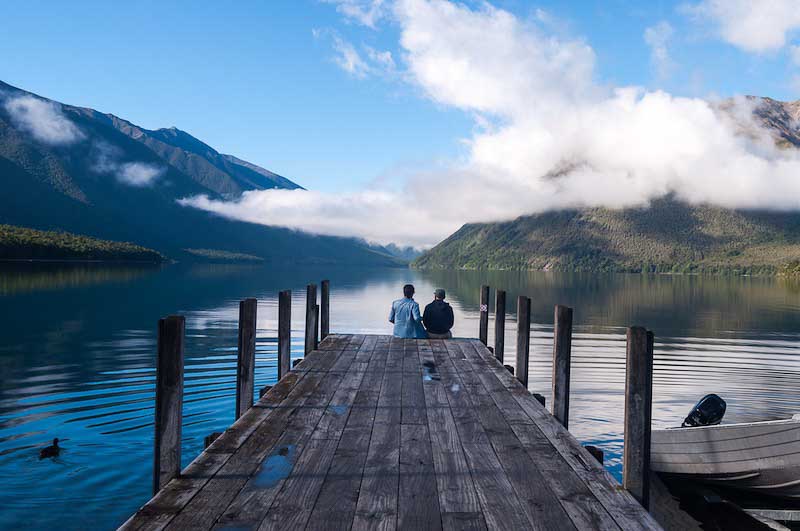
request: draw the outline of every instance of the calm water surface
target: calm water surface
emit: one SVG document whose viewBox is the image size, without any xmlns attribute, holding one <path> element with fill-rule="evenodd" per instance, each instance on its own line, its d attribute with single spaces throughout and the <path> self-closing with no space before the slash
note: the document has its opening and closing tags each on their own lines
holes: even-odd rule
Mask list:
<svg viewBox="0 0 800 531">
<path fill-rule="evenodd" d="M 0 528 L 108 529 L 117 526 L 150 497 L 156 324 L 159 317 L 178 312 L 187 317 L 183 452 L 184 466 L 201 451 L 203 437 L 233 423 L 238 300 L 251 295 L 259 298 L 256 384 L 259 388 L 276 380 L 277 291 L 293 289 L 293 356 L 301 357 L 305 284 L 330 278 L 333 332 L 391 333 L 386 318 L 391 300 L 398 297 L 402 283 L 414 282 L 420 302 L 426 302 L 435 287 L 445 287 L 456 314 L 455 335 L 476 337 L 478 326 L 478 291 L 482 282 L 508 290 L 507 359 L 513 359 L 516 296 L 524 294 L 533 298 L 532 356 L 530 362 L 530 389 L 549 398 L 553 304 L 568 304 L 575 308 L 570 430 L 581 440 L 604 448 L 608 468 L 619 477 L 621 464 L 625 326 L 644 324 L 656 333 L 653 422 L 658 426 L 678 425 L 695 400 L 712 391 L 728 400 L 727 422 L 785 418 L 800 410 L 800 284 L 777 278 L 612 275 L 492 272 L 316 269 L 285 271 L 246 266 L 169 266 L 161 268 L 50 266 L 0 266 Z M 38 460 L 38 451 L 54 437 L 59 437 L 65 450 L 58 459 Z"/>
</svg>

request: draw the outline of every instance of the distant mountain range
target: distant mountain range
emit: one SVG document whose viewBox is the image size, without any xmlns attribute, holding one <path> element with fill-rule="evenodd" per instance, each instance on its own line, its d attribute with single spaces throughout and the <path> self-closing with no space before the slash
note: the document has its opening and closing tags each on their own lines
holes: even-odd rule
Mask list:
<svg viewBox="0 0 800 531">
<path fill-rule="evenodd" d="M 502 269 L 584 271 L 613 271 L 774 273 L 800 271 L 800 213 L 725 209 L 720 207 L 687 205 L 669 196 L 652 203 L 649 207 L 617 210 L 604 208 L 572 209 L 520 217 L 509 222 L 468 224 L 411 263 L 413 267 L 423 268 Z M 755 105 L 754 115 L 773 133 L 777 145 L 787 149 L 800 149 L 800 102 L 782 102 L 766 98 L 749 97 Z"/>
<path fill-rule="evenodd" d="M 283 228 L 265 226 L 226 219 L 213 214 L 177 204 L 176 199 L 202 194 L 217 199 L 234 199 L 249 190 L 302 188 L 292 181 L 249 162 L 219 152 L 184 131 L 175 128 L 147 130 L 118 117 L 90 109 L 61 104 L 0 82 L 0 187 L 0 223 L 49 231 L 58 230 L 108 240 L 129 242 L 159 251 L 169 259 L 196 260 L 244 256 L 272 263 L 339 263 L 373 265 L 398 265 L 401 261 L 356 239 L 318 236 Z"/>
</svg>

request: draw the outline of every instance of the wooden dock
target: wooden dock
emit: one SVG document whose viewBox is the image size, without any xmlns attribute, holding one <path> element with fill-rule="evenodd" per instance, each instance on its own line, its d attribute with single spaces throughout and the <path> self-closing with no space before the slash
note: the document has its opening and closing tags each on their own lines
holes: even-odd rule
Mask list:
<svg viewBox="0 0 800 531">
<path fill-rule="evenodd" d="M 510 530 L 661 529 L 652 517 L 515 378 L 478 339 L 412 340 L 387 336 L 329 335 L 188 466 L 124 524 L 121 529 L 506 529 Z"/>
</svg>

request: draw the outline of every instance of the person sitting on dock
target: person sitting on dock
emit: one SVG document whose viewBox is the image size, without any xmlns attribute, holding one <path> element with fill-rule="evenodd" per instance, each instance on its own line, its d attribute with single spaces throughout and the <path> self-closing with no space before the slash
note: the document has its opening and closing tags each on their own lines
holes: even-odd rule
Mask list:
<svg viewBox="0 0 800 531">
<path fill-rule="evenodd" d="M 445 290 L 440 288 L 435 290 L 434 295 L 434 300 L 425 307 L 423 318 L 423 323 L 430 339 L 452 339 L 451 329 L 454 323 L 454 316 L 452 307 L 445 300 Z"/>
<path fill-rule="evenodd" d="M 422 326 L 422 320 L 418 303 L 412 299 L 415 292 L 414 286 L 410 284 L 406 284 L 403 288 L 404 298 L 393 301 L 389 317 L 389 322 L 394 324 L 394 336 L 400 338 L 423 338 L 427 337 Z"/>
</svg>

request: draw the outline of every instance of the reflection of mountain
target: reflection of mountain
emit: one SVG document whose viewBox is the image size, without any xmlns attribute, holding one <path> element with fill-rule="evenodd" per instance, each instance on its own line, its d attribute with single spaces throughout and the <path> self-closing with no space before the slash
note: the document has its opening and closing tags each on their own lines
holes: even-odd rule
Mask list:
<svg viewBox="0 0 800 531">
<path fill-rule="evenodd" d="M 51 101 L 0 82 L 0 185 L 5 193 L 0 193 L 0 223 L 46 230 L 61 230 L 108 240 L 131 242 L 156 250 L 173 259 L 198 260 L 187 249 L 201 249 L 256 256 L 272 264 L 289 262 L 320 263 L 396 264 L 396 259 L 370 249 L 363 243 L 352 239 L 316 236 L 286 229 L 229 220 L 177 203 L 177 199 L 202 194 L 217 199 L 239 197 L 245 190 L 298 189 L 298 185 L 281 176 L 230 155 L 222 154 L 185 132 L 175 129 L 146 130 L 113 115 Z"/>
<path fill-rule="evenodd" d="M 24 293 L 72 288 L 80 288 L 95 284 L 102 284 L 112 282 L 128 282 L 138 278 L 158 271 L 159 267 L 155 265 L 110 264 L 68 263 L 27 263 L 23 264 L 8 263 L 0 265 L 0 295 L 6 296 Z"/>
<path fill-rule="evenodd" d="M 640 324 L 656 331 L 657 335 L 684 335 L 688 333 L 704 337 L 728 333 L 756 334 L 764 330 L 794 332 L 800 328 L 800 304 L 798 298 L 800 282 L 779 277 L 754 277 L 643 275 L 524 272 L 483 272 L 426 270 L 416 272 L 431 284 L 448 288 L 448 297 L 458 298 L 464 308 L 473 309 L 478 307 L 480 286 L 485 283 L 492 287 L 491 311 L 494 311 L 494 289 L 507 289 L 507 313 L 516 314 L 516 298 L 520 295 L 531 296 L 533 321 L 545 325 L 552 325 L 554 304 L 567 304 L 575 308 L 575 323 L 589 331 Z"/>
</svg>

